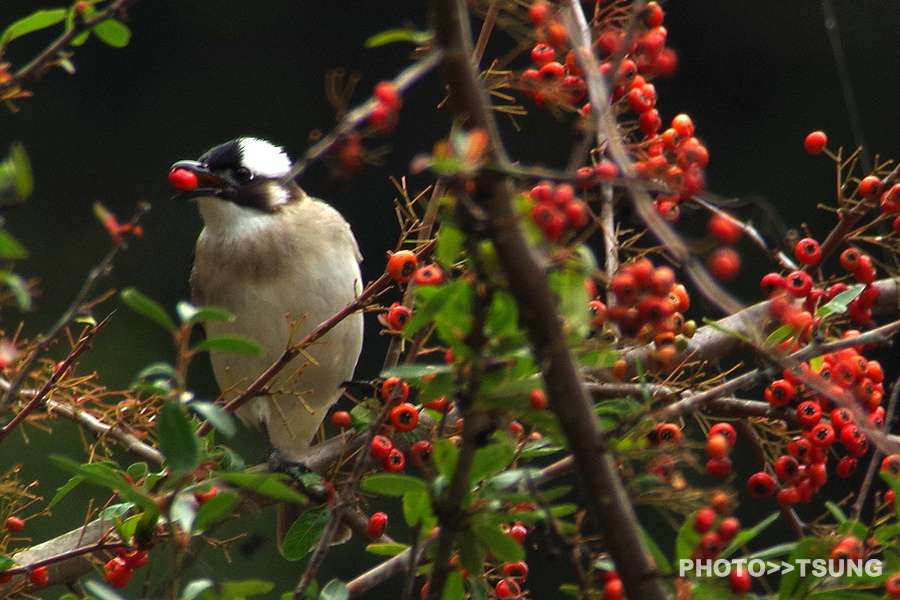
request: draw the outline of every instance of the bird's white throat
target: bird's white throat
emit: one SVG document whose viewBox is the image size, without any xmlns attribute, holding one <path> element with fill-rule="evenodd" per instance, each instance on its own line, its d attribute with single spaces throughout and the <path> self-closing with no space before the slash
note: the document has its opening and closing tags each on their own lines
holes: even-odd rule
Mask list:
<svg viewBox="0 0 900 600">
<path fill-rule="evenodd" d="M 241 206 L 232 202 L 213 197 L 204 197 L 197 200 L 199 209 L 205 225 L 201 235 L 221 240 L 232 239 L 236 240 L 255 237 L 275 224 L 275 217 L 271 214 L 262 212 L 252 208 Z"/>
</svg>

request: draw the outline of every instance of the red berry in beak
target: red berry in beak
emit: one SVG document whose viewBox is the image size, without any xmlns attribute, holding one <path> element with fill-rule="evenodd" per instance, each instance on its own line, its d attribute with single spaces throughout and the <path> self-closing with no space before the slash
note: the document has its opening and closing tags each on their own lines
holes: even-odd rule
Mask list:
<svg viewBox="0 0 900 600">
<path fill-rule="evenodd" d="M 180 168 L 175 168 L 168 175 L 169 182 L 177 189 L 183 191 L 192 191 L 197 188 L 198 182 L 196 174 L 186 169 Z"/>
</svg>

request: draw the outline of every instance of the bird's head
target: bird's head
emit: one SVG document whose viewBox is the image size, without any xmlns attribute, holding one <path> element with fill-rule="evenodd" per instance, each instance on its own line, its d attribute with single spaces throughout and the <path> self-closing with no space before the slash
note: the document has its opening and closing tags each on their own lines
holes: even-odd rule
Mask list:
<svg viewBox="0 0 900 600">
<path fill-rule="evenodd" d="M 277 213 L 282 205 L 302 197 L 302 193 L 296 184 L 282 181 L 290 172 L 291 162 L 283 149 L 259 138 L 244 137 L 233 140 L 212 148 L 196 160 L 185 160 L 174 163 L 168 177 L 173 186 L 182 191 L 184 197 L 210 202 L 221 201 L 252 211 L 267 213 Z"/>
</svg>

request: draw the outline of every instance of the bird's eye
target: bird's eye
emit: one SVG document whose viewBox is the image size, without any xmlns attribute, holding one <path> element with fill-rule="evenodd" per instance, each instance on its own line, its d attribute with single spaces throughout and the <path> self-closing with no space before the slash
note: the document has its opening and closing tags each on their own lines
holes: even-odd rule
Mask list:
<svg viewBox="0 0 900 600">
<path fill-rule="evenodd" d="M 245 167 L 239 167 L 233 170 L 233 174 L 237 182 L 242 183 L 247 182 L 252 179 L 252 174 L 250 170 Z"/>
</svg>

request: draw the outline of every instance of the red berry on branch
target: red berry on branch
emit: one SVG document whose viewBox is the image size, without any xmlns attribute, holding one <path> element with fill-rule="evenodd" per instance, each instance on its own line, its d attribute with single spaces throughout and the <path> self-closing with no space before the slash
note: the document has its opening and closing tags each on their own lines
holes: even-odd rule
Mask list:
<svg viewBox="0 0 900 600">
<path fill-rule="evenodd" d="M 418 423 L 419 415 L 415 405 L 405 402 L 394 407 L 390 413 L 390 419 L 391 423 L 397 431 L 404 432 L 412 431 Z"/>
<path fill-rule="evenodd" d="M 392 254 L 389 259 L 387 265 L 387 271 L 394 280 L 400 283 L 405 283 L 411 280 L 415 274 L 418 266 L 418 260 L 414 252 L 407 250 L 401 250 Z"/>
<path fill-rule="evenodd" d="M 46 586 L 49 581 L 48 567 L 44 566 L 34 568 L 29 574 L 29 580 L 32 585 L 39 588 Z"/>
<path fill-rule="evenodd" d="M 748 479 L 748 490 L 754 497 L 762 499 L 771 496 L 774 492 L 776 485 L 774 478 L 768 472 L 757 472 Z"/>
<path fill-rule="evenodd" d="M 434 264 L 424 265 L 418 268 L 414 277 L 414 281 L 416 285 L 423 286 L 438 285 L 444 282 L 444 276 L 443 272 L 438 265 Z"/>
<path fill-rule="evenodd" d="M 825 148 L 827 144 L 827 135 L 821 131 L 814 131 L 807 135 L 804 141 L 804 146 L 807 152 L 812 155 L 820 154 Z"/>
<path fill-rule="evenodd" d="M 382 81 L 375 86 L 373 94 L 377 101 L 393 111 L 398 111 L 402 106 L 402 99 L 399 93 L 393 83 L 389 81 Z"/>
<path fill-rule="evenodd" d="M 404 453 L 396 447 L 391 449 L 387 456 L 382 461 L 382 466 L 386 471 L 394 473 L 404 471 L 406 460 Z"/>
<path fill-rule="evenodd" d="M 552 7 L 550 3 L 544 0 L 538 0 L 529 6 L 528 11 L 528 18 L 532 25 L 538 26 L 544 24 L 548 19 L 552 11 Z"/>
<path fill-rule="evenodd" d="M 13 533 L 17 533 L 23 530 L 25 526 L 25 521 L 19 517 L 15 516 L 9 516 L 5 522 L 5 526 L 7 530 Z"/>
<path fill-rule="evenodd" d="M 710 530 L 717 516 L 715 511 L 709 507 L 704 507 L 698 511 L 698 512 L 695 516 L 693 523 L 693 529 L 698 533 L 703 534 Z"/>
<path fill-rule="evenodd" d="M 715 279 L 720 282 L 727 282 L 733 280 L 741 270 L 741 259 L 739 254 L 733 249 L 729 247 L 723 247 L 718 249 L 709 257 L 707 265 L 711 275 Z"/>
<path fill-rule="evenodd" d="M 389 377 L 383 381 L 380 391 L 380 397 L 385 402 L 390 402 L 395 401 L 399 403 L 405 402 L 409 395 L 409 385 L 404 379 L 397 377 Z"/>
<path fill-rule="evenodd" d="M 400 331 L 404 329 L 412 315 L 412 311 L 408 307 L 397 304 L 397 305 L 391 307 L 387 314 L 387 321 L 390 328 L 395 331 Z"/>
<path fill-rule="evenodd" d="M 337 411 L 332 414 L 330 423 L 337 428 L 343 429 L 350 426 L 352 419 L 350 413 L 346 411 Z"/>
<path fill-rule="evenodd" d="M 420 440 L 412 445 L 409 450 L 409 457 L 412 463 L 417 466 L 422 466 L 431 462 L 433 451 L 433 444 L 426 440 Z"/>
<path fill-rule="evenodd" d="M 386 436 L 378 434 L 374 436 L 370 445 L 370 455 L 377 460 L 385 460 L 393 449 L 393 442 Z"/>
<path fill-rule="evenodd" d="M 820 245 L 817 241 L 811 238 L 804 238 L 799 241 L 795 247 L 794 254 L 798 261 L 805 265 L 816 265 L 821 259 L 822 254 Z"/>
<path fill-rule="evenodd" d="M 739 241 L 743 233 L 740 225 L 732 218 L 723 213 L 713 213 L 707 223 L 707 232 L 719 243 L 725 245 L 733 245 Z"/>
<path fill-rule="evenodd" d="M 881 194 L 882 182 L 877 176 L 871 175 L 862 179 L 858 187 L 858 192 L 864 199 L 873 200 L 877 198 Z"/>
<path fill-rule="evenodd" d="M 383 536 L 386 530 L 388 524 L 389 518 L 387 514 L 383 512 L 376 512 L 370 516 L 367 525 L 367 532 L 370 538 L 377 539 Z"/>
<path fill-rule="evenodd" d="M 124 588 L 130 580 L 133 571 L 121 557 L 117 557 L 107 562 L 104 567 L 104 579 L 108 584 L 114 588 Z"/>
</svg>

